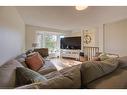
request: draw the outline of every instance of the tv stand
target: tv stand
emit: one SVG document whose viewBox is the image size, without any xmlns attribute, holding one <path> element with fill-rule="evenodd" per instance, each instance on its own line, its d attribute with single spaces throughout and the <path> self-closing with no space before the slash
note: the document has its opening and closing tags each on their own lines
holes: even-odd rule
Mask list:
<svg viewBox="0 0 127 95">
<path fill-rule="evenodd" d="M 79 60 L 79 56 L 80 50 L 67 49 L 61 49 L 60 52 L 60 57 L 71 58 L 75 58 L 73 59 Z"/>
</svg>

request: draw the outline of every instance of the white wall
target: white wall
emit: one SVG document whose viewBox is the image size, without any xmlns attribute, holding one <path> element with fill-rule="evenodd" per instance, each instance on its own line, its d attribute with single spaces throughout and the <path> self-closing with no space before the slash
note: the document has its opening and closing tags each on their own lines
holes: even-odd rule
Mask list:
<svg viewBox="0 0 127 95">
<path fill-rule="evenodd" d="M 79 31 L 71 31 L 65 34 L 65 37 L 70 37 L 81 36 L 82 34 L 81 30 L 77 30 Z"/>
<path fill-rule="evenodd" d="M 105 24 L 104 31 L 104 39 L 105 37 L 104 42 L 104 46 L 105 52 L 114 53 L 121 55 L 119 56 L 124 56 L 126 55 L 127 57 L 127 19 L 125 20 L 123 20 L 111 23 Z"/>
<path fill-rule="evenodd" d="M 104 25 L 102 24 L 100 25 L 98 25 L 98 40 L 99 50 L 100 52 L 104 52 Z"/>
<path fill-rule="evenodd" d="M 36 32 L 40 31 L 44 32 L 43 31 L 51 32 L 62 33 L 64 36 L 67 32 L 68 34 L 68 31 L 61 30 L 52 28 L 42 27 L 36 26 L 26 25 L 26 48 L 27 50 L 32 48 L 32 43 L 35 42 L 36 42 Z"/>
<path fill-rule="evenodd" d="M 1 65 L 5 62 L 12 58 L 13 58 L 19 54 L 23 51 L 24 51 L 25 47 L 25 25 L 19 14 L 15 8 L 16 7 L 0 7 L 0 65 Z"/>
</svg>

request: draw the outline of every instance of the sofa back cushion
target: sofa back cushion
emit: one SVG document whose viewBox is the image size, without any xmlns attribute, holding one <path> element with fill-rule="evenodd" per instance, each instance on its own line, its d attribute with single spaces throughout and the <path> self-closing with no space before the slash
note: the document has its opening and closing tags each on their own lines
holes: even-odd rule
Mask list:
<svg viewBox="0 0 127 95">
<path fill-rule="evenodd" d="M 127 67 L 127 56 L 122 56 L 124 57 L 119 57 L 118 60 L 120 64 L 120 68 L 122 68 Z"/>
<path fill-rule="evenodd" d="M 119 63 L 117 59 L 106 59 L 108 60 L 98 62 L 96 61 L 97 62 L 92 61 L 88 61 L 88 62 L 82 64 L 81 67 L 81 74 L 82 86 L 86 87 L 88 83 L 89 83 L 101 77 L 114 71 L 116 70 L 119 65 Z"/>
<path fill-rule="evenodd" d="M 14 88 L 15 87 L 16 73 L 17 72 L 15 72 L 17 67 L 24 67 L 20 64 L 22 63 L 20 63 L 16 60 L 11 60 L 7 62 L 3 65 L 1 66 L 0 67 L 0 88 Z"/>
<path fill-rule="evenodd" d="M 47 60 L 46 60 L 44 65 L 42 65 L 44 66 L 40 68 L 37 72 L 41 73 L 39 74 L 45 75 L 51 72 L 56 71 L 57 71 L 57 69 L 53 63 L 51 61 Z"/>
<path fill-rule="evenodd" d="M 81 65 L 79 65 L 81 64 L 70 67 L 65 68 L 59 71 L 63 76 L 69 78 L 71 80 L 72 80 L 73 83 L 72 88 L 78 89 L 76 88 L 81 88 L 81 76 L 80 69 Z"/>
<path fill-rule="evenodd" d="M 27 68 L 22 67 L 18 67 L 16 70 L 16 86 L 20 86 L 33 83 L 38 82 L 42 82 L 47 80 L 45 77 L 34 71 Z"/>
<path fill-rule="evenodd" d="M 34 49 L 34 52 L 39 52 L 39 54 L 43 57 L 47 57 L 49 55 L 48 52 L 48 48 L 38 48 Z"/>
<path fill-rule="evenodd" d="M 108 53 L 102 52 L 98 52 L 100 53 L 96 53 L 96 57 L 99 57 L 101 62 L 102 61 L 103 61 L 110 58 L 119 58 L 119 55 L 117 54 Z"/>
<path fill-rule="evenodd" d="M 20 55 L 15 58 L 17 61 L 21 63 L 24 67 L 28 68 L 27 64 L 26 64 L 25 60 L 27 56 L 24 52 L 23 54 Z"/>
<path fill-rule="evenodd" d="M 31 70 L 37 71 L 42 67 L 44 63 L 43 59 L 40 54 L 36 52 L 37 53 L 34 53 L 26 58 L 26 63 L 30 69 L 33 69 Z"/>
<path fill-rule="evenodd" d="M 87 85 L 87 88 L 94 89 L 123 89 L 127 88 L 127 70 L 122 69 L 118 69 L 113 72 L 98 79 L 94 81 Z"/>
<path fill-rule="evenodd" d="M 21 63 L 24 67 L 28 68 L 27 64 L 26 63 L 25 58 L 20 58 L 16 60 Z"/>
</svg>

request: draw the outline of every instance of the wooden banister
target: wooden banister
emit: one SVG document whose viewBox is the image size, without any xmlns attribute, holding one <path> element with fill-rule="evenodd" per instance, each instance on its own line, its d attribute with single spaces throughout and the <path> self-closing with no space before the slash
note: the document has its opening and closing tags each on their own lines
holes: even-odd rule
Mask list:
<svg viewBox="0 0 127 95">
<path fill-rule="evenodd" d="M 88 60 L 91 60 L 96 54 L 97 53 L 99 52 L 99 47 L 91 47 L 85 46 L 84 49 L 84 54 L 88 56 Z"/>
</svg>

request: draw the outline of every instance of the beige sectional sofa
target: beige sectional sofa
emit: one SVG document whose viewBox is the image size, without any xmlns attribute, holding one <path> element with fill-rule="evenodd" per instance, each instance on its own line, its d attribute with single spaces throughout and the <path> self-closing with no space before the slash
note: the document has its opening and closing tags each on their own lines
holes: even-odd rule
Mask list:
<svg viewBox="0 0 127 95">
<path fill-rule="evenodd" d="M 89 61 L 86 62 L 81 64 L 82 65 L 77 65 L 72 67 L 68 67 L 58 71 L 57 70 L 53 64 L 49 61 L 46 61 L 45 65 L 36 72 L 37 73 L 46 78 L 46 81 L 33 82 L 28 84 L 25 84 L 21 86 L 17 86 L 16 83 L 17 81 L 16 68 L 27 68 L 24 64 L 25 55 L 21 55 L 14 59 L 9 61 L 4 64 L 5 65 L 0 66 L 0 88 L 3 89 L 15 89 L 13 88 L 20 89 L 78 89 L 83 88 L 87 89 L 88 88 L 92 89 L 99 88 L 99 89 L 106 88 L 106 89 L 113 88 L 127 88 L 127 57 L 122 57 L 118 59 L 109 60 L 101 62 Z M 19 80 L 22 81 L 22 80 L 23 79 Z"/>
</svg>

